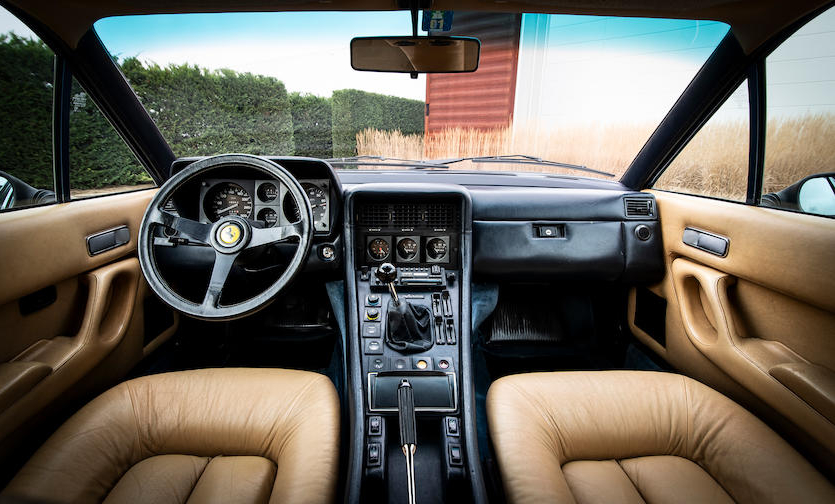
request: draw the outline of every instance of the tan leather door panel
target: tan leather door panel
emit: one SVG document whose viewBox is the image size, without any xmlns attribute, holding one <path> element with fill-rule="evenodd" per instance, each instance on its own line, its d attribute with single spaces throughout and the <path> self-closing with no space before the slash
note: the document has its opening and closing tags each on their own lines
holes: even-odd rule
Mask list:
<svg viewBox="0 0 835 504">
<path fill-rule="evenodd" d="M 153 190 L 110 196 L 0 214 L 0 263 L 3 277 L 0 297 L 0 457 L 7 451 L 16 431 L 41 411 L 59 401 L 76 386 L 92 387 L 96 382 L 90 374 L 101 373 L 107 363 L 122 368 L 109 376 L 127 372 L 144 354 L 143 297 L 148 294 L 135 253 L 137 232 L 144 210 L 153 194 Z M 92 256 L 88 253 L 86 239 L 90 234 L 127 225 L 131 239 L 126 245 Z M 48 292 L 48 299 L 32 311 L 24 310 L 20 299 L 39 292 Z"/>
<path fill-rule="evenodd" d="M 787 421 L 801 432 L 796 442 L 808 442 L 811 450 L 835 454 L 835 259 L 835 220 L 653 190 L 658 204 L 665 250 L 666 273 L 665 280 L 649 289 L 667 300 L 666 345 L 662 346 L 635 325 L 635 292 L 630 297 L 630 324 L 633 334 L 677 368 L 717 388 L 748 405 L 761 406 L 758 411 L 780 425 Z M 686 227 L 701 229 L 729 238 L 728 256 L 721 257 L 685 244 L 682 239 Z"/>
</svg>

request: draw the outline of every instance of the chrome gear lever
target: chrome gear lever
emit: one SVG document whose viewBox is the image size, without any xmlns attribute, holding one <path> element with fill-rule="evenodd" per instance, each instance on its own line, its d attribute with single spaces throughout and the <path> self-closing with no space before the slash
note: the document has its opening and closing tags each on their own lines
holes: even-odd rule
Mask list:
<svg viewBox="0 0 835 504">
<path fill-rule="evenodd" d="M 414 457 L 416 449 L 416 421 L 414 399 L 414 393 L 411 385 L 407 379 L 402 379 L 398 388 L 398 411 L 401 447 L 406 459 L 406 465 L 408 485 L 408 504 L 415 504 L 415 476 Z"/>
<path fill-rule="evenodd" d="M 382 283 L 386 284 L 392 297 L 395 306 L 399 306 L 400 302 L 394 284 L 397 278 L 397 271 L 395 266 L 390 263 L 384 263 L 379 266 L 375 272 L 376 278 Z"/>
</svg>

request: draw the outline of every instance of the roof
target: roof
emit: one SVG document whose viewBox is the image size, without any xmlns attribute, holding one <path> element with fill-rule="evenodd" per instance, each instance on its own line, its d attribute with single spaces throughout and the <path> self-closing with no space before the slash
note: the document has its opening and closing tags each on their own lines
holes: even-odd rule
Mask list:
<svg viewBox="0 0 835 504">
<path fill-rule="evenodd" d="M 831 2 L 827 0 L 572 0 L 462 0 L 429 0 L 433 9 L 446 10 L 498 12 L 526 12 L 695 19 L 720 21 L 729 24 L 746 53 L 752 52 L 774 35 L 806 15 Z M 313 11 L 324 10 L 343 11 L 398 10 L 398 0 L 132 0 L 65 0 L 58 2 L 51 0 L 8 0 L 50 29 L 72 48 L 99 18 L 120 15 L 192 12 L 271 11 Z"/>
</svg>

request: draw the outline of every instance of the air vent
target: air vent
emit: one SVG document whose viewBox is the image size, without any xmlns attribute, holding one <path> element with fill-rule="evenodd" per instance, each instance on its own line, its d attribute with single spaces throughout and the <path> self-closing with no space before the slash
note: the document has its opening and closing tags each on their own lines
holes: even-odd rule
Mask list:
<svg viewBox="0 0 835 504">
<path fill-rule="evenodd" d="M 655 216 L 654 207 L 654 200 L 646 198 L 627 198 L 624 200 L 625 204 L 625 210 L 627 218 L 652 218 Z"/>
<path fill-rule="evenodd" d="M 361 206 L 358 213 L 358 224 L 365 228 L 381 228 L 390 226 L 391 214 L 390 205 L 375 204 Z"/>
<path fill-rule="evenodd" d="M 394 203 L 396 204 L 369 204 L 359 207 L 357 215 L 357 223 L 363 228 L 391 228 L 402 229 L 415 228 L 448 229 L 455 228 L 457 221 L 456 205 L 448 203 L 416 204 Z"/>
</svg>

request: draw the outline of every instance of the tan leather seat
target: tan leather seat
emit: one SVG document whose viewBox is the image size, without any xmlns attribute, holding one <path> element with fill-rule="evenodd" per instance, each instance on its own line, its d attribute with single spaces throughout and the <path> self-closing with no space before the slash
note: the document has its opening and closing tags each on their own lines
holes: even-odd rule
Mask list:
<svg viewBox="0 0 835 504">
<path fill-rule="evenodd" d="M 2 493 L 3 502 L 67 502 L 222 503 L 325 503 L 334 501 L 338 470 L 339 436 L 339 408 L 336 390 L 326 377 L 311 372 L 268 369 L 209 369 L 148 376 L 122 383 L 92 401 L 69 420 L 38 450 Z"/>
<path fill-rule="evenodd" d="M 745 503 L 788 502 L 835 502 L 834 487 L 788 444 L 754 416 L 721 394 L 691 379 L 679 375 L 651 372 L 604 371 L 584 372 L 536 373 L 503 377 L 491 386 L 487 399 L 489 430 L 498 460 L 507 499 L 512 503 L 586 503 L 741 502 Z"/>
</svg>

